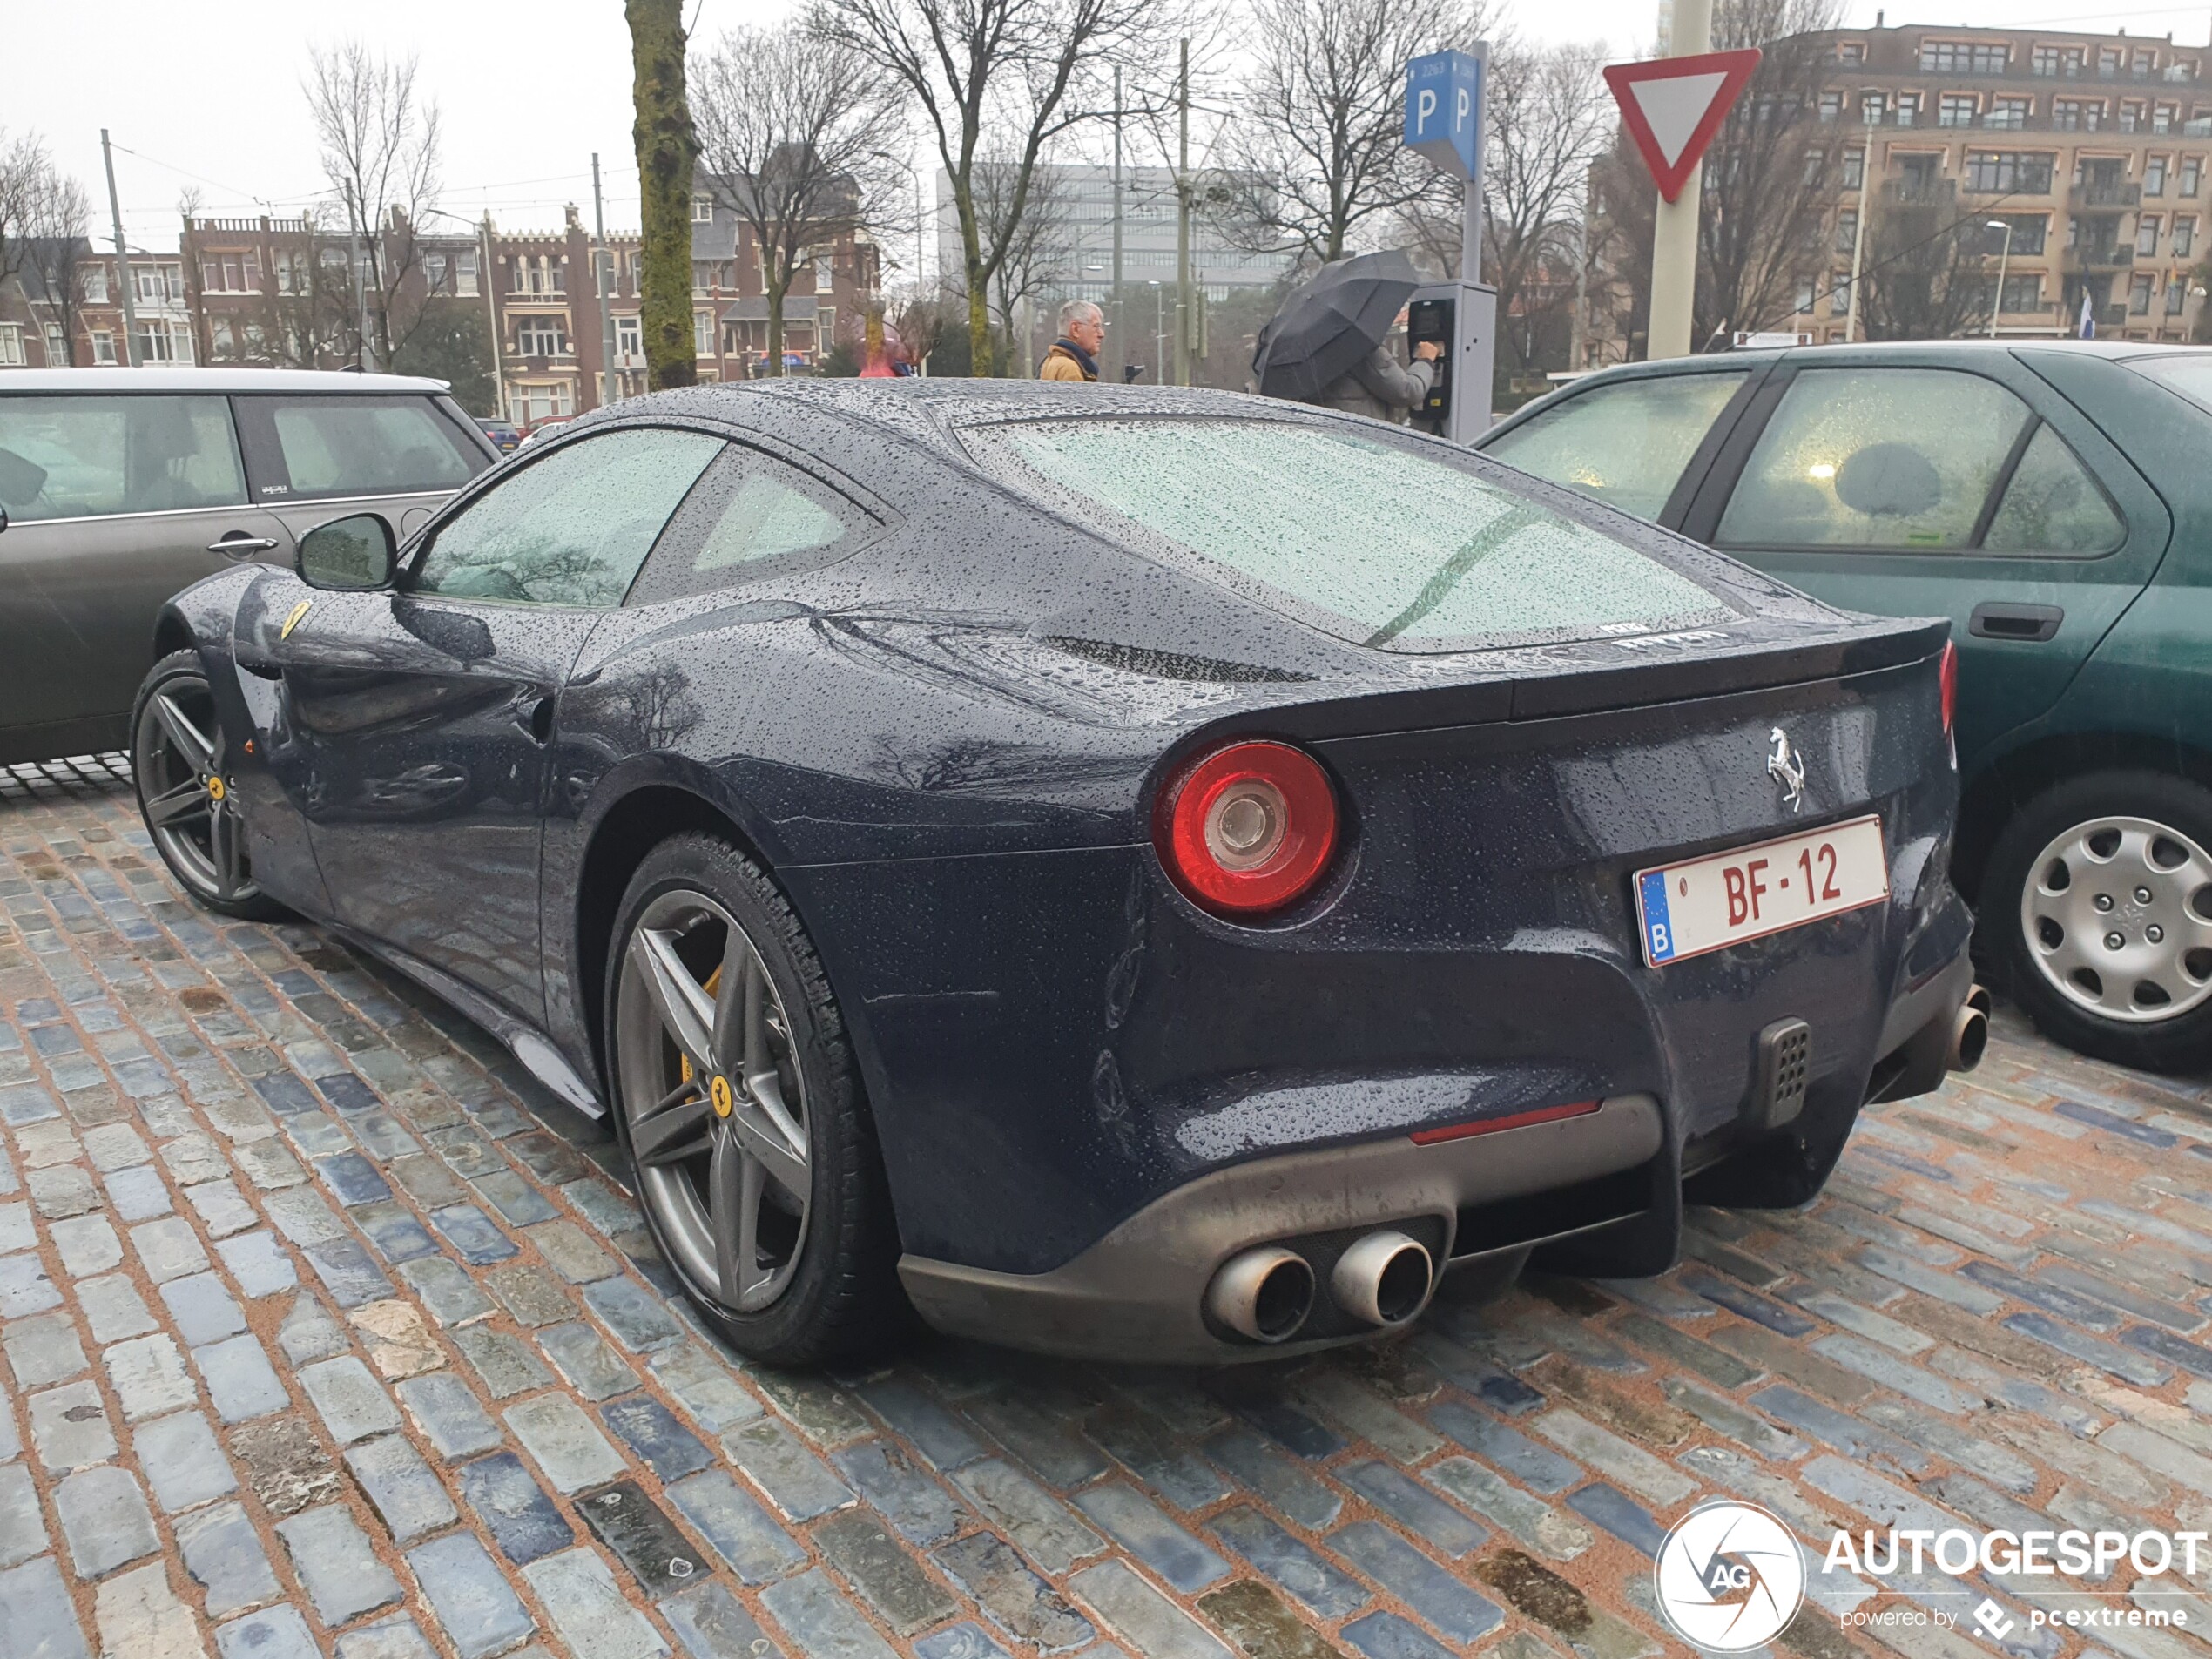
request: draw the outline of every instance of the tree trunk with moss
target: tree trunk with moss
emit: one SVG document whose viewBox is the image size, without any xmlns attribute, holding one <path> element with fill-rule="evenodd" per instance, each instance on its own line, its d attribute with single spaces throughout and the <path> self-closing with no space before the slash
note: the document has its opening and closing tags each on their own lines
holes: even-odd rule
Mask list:
<svg viewBox="0 0 2212 1659">
<path fill-rule="evenodd" d="M 691 199 L 694 185 L 695 140 L 686 98 L 685 35 L 681 0 L 624 0 L 633 50 L 634 138 L 641 185 L 641 329 L 652 390 L 695 384 L 696 357 L 691 314 Z"/>
</svg>

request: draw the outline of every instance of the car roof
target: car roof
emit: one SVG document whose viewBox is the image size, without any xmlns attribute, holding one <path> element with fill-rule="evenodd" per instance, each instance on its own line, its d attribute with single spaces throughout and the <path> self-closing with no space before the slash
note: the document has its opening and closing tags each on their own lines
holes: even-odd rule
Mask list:
<svg viewBox="0 0 2212 1659">
<path fill-rule="evenodd" d="M 448 391 L 447 381 L 421 377 L 350 372 L 252 368 L 154 367 L 116 367 L 8 371 L 0 374 L 0 396 L 9 393 L 77 393 L 102 395 L 132 393 L 284 393 L 320 395 L 432 394 Z"/>
<path fill-rule="evenodd" d="M 1717 370 L 1781 360 L 1851 361 L 1909 354 L 1972 357 L 2028 349 L 2111 360 L 2187 354 L 2212 349 L 2187 342 L 2173 341 L 2084 340 L 2070 337 L 1986 337 L 1844 343 L 1733 349 L 1683 358 L 1608 366 L 1569 383 L 1576 387 L 1600 377 L 1619 378 L 1696 370 Z"/>
</svg>

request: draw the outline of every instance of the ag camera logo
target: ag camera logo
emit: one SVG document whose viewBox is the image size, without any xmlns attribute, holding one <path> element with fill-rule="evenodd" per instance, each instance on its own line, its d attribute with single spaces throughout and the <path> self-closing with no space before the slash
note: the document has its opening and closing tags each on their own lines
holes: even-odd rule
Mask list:
<svg viewBox="0 0 2212 1659">
<path fill-rule="evenodd" d="M 1654 1581 L 1657 1602 L 1668 1622 L 1689 1644 L 1709 1652 L 1736 1653 L 1764 1647 L 1789 1625 L 1804 1600 L 1805 1575 L 1803 1554 L 1794 1536 L 1777 1517 L 1760 1507 L 1723 1500 L 1701 1506 L 1683 1519 L 1665 1536 L 1656 1557 Z"/>
</svg>

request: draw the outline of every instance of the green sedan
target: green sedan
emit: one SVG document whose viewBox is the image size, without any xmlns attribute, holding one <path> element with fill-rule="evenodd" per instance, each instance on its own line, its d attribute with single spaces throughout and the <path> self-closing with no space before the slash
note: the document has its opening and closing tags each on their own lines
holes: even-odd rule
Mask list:
<svg viewBox="0 0 2212 1659">
<path fill-rule="evenodd" d="M 2212 1066 L 2212 352 L 2150 344 L 1974 340 L 1746 352 L 1620 368 L 1577 381 L 1500 424 L 1480 446 L 1511 465 L 1703 542 L 1831 603 L 1864 612 L 1951 617 L 1959 655 L 1956 738 L 1965 790 L 1953 877 L 1979 906 L 1978 955 L 2045 1031 L 2085 1055 L 2163 1071 Z"/>
</svg>

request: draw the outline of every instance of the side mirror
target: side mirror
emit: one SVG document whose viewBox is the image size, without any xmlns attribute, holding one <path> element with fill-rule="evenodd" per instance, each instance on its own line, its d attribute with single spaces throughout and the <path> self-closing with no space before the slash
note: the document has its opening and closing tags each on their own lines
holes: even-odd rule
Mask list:
<svg viewBox="0 0 2212 1659">
<path fill-rule="evenodd" d="M 311 586 L 326 590 L 365 591 L 388 588 L 395 579 L 397 550 L 392 529 L 384 518 L 375 514 L 357 514 L 319 526 L 300 537 L 296 567 L 300 578 Z"/>
</svg>

